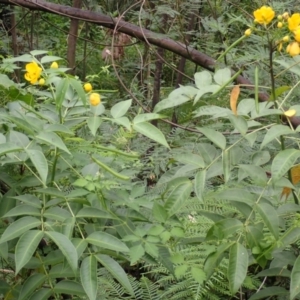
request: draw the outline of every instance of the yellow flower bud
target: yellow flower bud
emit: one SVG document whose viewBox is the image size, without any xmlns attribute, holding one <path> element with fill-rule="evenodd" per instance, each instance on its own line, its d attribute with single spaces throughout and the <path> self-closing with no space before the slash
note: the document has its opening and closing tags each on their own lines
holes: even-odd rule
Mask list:
<svg viewBox="0 0 300 300">
<path fill-rule="evenodd" d="M 250 28 L 248 28 L 244 33 L 244 35 L 248 37 L 249 36 L 250 36 L 252 32 Z"/>
<path fill-rule="evenodd" d="M 86 92 L 90 92 L 92 89 L 92 85 L 89 83 L 85 83 L 84 85 L 84 89 Z"/>
<path fill-rule="evenodd" d="M 300 48 L 298 43 L 297 42 L 293 42 L 289 44 L 286 49 L 287 53 L 288 53 L 292 56 L 295 56 L 300 54 Z"/>
<path fill-rule="evenodd" d="M 52 69 L 54 69 L 58 68 L 58 63 L 56 62 L 52 62 L 51 66 L 49 67 Z"/>
<path fill-rule="evenodd" d="M 96 106 L 100 104 L 101 103 L 101 99 L 99 94 L 97 93 L 92 93 L 89 98 L 90 103 L 92 106 Z"/>
<path fill-rule="evenodd" d="M 289 13 L 288 12 L 284 12 L 282 15 L 283 19 L 287 20 L 289 17 Z"/>
<path fill-rule="evenodd" d="M 283 18 L 282 15 L 278 15 L 277 17 L 278 21 L 282 21 Z"/>
<path fill-rule="evenodd" d="M 290 36 L 284 36 L 282 40 L 284 42 L 288 42 L 290 38 L 288 37 Z"/>
<path fill-rule="evenodd" d="M 282 50 L 282 42 L 280 42 L 279 44 L 278 42 L 277 48 L 279 52 Z"/>
<path fill-rule="evenodd" d="M 285 111 L 284 114 L 286 117 L 290 118 L 296 115 L 296 110 L 295 109 L 292 109 Z"/>
<path fill-rule="evenodd" d="M 277 24 L 277 28 L 282 28 L 283 27 L 283 23 L 282 22 L 278 22 Z"/>
<path fill-rule="evenodd" d="M 41 78 L 39 81 L 39 85 L 41 85 L 41 86 L 45 84 L 45 79 Z"/>
</svg>

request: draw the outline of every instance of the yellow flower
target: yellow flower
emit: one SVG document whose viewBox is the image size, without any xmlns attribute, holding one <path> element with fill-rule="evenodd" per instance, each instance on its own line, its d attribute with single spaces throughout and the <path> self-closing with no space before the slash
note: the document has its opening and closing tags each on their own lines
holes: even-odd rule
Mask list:
<svg viewBox="0 0 300 300">
<path fill-rule="evenodd" d="M 297 42 L 300 42 L 300 27 L 298 28 L 294 31 L 294 37 Z"/>
<path fill-rule="evenodd" d="M 287 53 L 288 53 L 292 56 L 295 56 L 300 54 L 300 48 L 298 42 L 293 42 L 289 44 L 286 49 Z"/>
<path fill-rule="evenodd" d="M 284 36 L 282 40 L 284 42 L 288 42 L 289 40 L 289 36 Z"/>
<path fill-rule="evenodd" d="M 277 25 L 278 28 L 282 28 L 283 27 L 283 23 L 282 22 L 278 22 Z"/>
<path fill-rule="evenodd" d="M 49 67 L 53 69 L 59 68 L 58 67 L 58 63 L 56 62 L 52 62 L 51 66 Z"/>
<path fill-rule="evenodd" d="M 250 28 L 248 28 L 244 33 L 244 35 L 248 37 L 249 36 L 250 36 L 252 32 Z"/>
<path fill-rule="evenodd" d="M 39 81 L 39 85 L 41 85 L 41 86 L 45 84 L 45 79 L 41 78 Z"/>
<path fill-rule="evenodd" d="M 266 6 L 262 6 L 261 8 L 256 10 L 253 14 L 256 22 L 262 25 L 266 25 L 270 23 L 273 19 L 275 17 L 275 13 L 273 9 L 270 7 Z"/>
<path fill-rule="evenodd" d="M 92 85 L 90 83 L 86 83 L 85 85 L 84 83 L 84 89 L 86 92 L 90 92 L 92 89 Z"/>
<path fill-rule="evenodd" d="M 298 13 L 293 14 L 291 17 L 288 18 L 288 26 L 289 30 L 293 32 L 294 31 L 300 26 L 300 14 Z"/>
<path fill-rule="evenodd" d="M 31 84 L 35 84 L 38 80 L 41 74 L 42 70 L 36 62 L 31 62 L 33 63 L 27 63 L 25 67 L 27 72 L 24 76 L 26 80 L 30 82 Z"/>
<path fill-rule="evenodd" d="M 295 109 L 292 109 L 285 111 L 284 114 L 286 117 L 290 118 L 296 115 L 296 110 Z"/>
<path fill-rule="evenodd" d="M 90 103 L 92 106 L 96 106 L 101 103 L 101 99 L 99 94 L 97 93 L 92 93 L 89 98 Z"/>
</svg>

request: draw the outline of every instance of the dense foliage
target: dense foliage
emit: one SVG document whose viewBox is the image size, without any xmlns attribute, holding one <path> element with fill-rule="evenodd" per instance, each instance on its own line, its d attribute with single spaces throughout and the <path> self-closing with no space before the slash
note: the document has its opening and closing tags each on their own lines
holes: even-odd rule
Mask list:
<svg viewBox="0 0 300 300">
<path fill-rule="evenodd" d="M 236 2 L 215 1 L 215 7 L 194 1 L 177 1 L 173 6 L 166 1 L 156 6 L 150 2 L 142 9 L 132 11 L 128 18 L 137 23 L 143 21 L 146 27 L 175 39 L 185 38 L 195 47 L 201 47 L 203 42 L 197 34 L 201 30 L 206 37 L 205 50 L 217 59 L 215 71 L 198 70 L 189 62 L 183 70 L 188 77 L 180 80 L 175 67 L 187 63 L 158 49 L 153 54 L 149 44 L 137 44 L 118 33 L 86 26 L 85 38 L 103 38 L 108 36 L 121 44 L 115 57 L 112 48 L 103 48 L 107 56 L 101 61 L 99 49 L 93 52 L 94 43 L 88 46 L 85 39 L 78 42 L 77 75 L 71 74 L 65 62 L 66 47 L 62 47 L 63 35 L 47 38 L 42 25 L 36 29 L 36 35 L 45 50 L 24 49 L 25 54 L 3 58 L 0 67 L 0 91 L 1 97 L 0 120 L 0 259 L 0 294 L 3 299 L 162 299 L 300 299 L 300 273 L 299 243 L 300 231 L 299 204 L 300 158 L 298 117 L 300 113 L 297 97 L 299 91 L 300 13 L 289 14 L 278 2 L 273 7 L 244 5 L 254 14 L 239 10 Z M 88 3 L 103 11 L 128 10 L 131 4 L 125 0 L 122 9 L 110 1 L 100 7 L 93 3 Z M 202 17 L 195 28 L 189 28 L 189 17 L 210 11 L 211 16 Z M 253 85 L 234 83 L 241 74 L 252 79 Z M 66 25 L 45 14 L 42 20 L 55 21 L 59 30 Z M 61 47 L 50 44 L 54 38 Z M 136 54 L 140 54 L 142 63 L 138 64 Z"/>
</svg>

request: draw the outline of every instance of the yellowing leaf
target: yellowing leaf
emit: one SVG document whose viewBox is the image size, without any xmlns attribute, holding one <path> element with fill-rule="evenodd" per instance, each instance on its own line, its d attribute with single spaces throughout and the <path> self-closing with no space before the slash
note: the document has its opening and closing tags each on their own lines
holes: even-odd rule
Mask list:
<svg viewBox="0 0 300 300">
<path fill-rule="evenodd" d="M 291 173 L 292 181 L 293 185 L 295 185 L 300 182 L 300 164 L 297 165 L 291 168 Z M 281 199 L 284 196 L 288 197 L 291 192 L 291 189 L 287 187 L 284 187 L 281 194 Z"/>
<path fill-rule="evenodd" d="M 291 192 L 291 189 L 287 187 L 284 187 L 281 194 L 280 198 L 281 200 L 284 195 L 285 197 L 286 200 Z"/>
<path fill-rule="evenodd" d="M 236 116 L 237 114 L 237 101 L 239 96 L 240 90 L 240 89 L 239 85 L 236 85 L 232 90 L 230 96 L 230 106 L 232 111 Z"/>
</svg>

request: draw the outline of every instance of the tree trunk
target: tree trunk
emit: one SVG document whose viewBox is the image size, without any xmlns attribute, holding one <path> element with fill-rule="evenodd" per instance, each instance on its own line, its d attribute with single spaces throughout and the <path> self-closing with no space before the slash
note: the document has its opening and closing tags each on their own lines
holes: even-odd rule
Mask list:
<svg viewBox="0 0 300 300">
<path fill-rule="evenodd" d="M 79 19 L 77 18 L 71 18 L 70 27 L 68 37 L 68 41 L 67 56 L 68 66 L 70 69 L 68 72 L 73 75 L 75 75 L 76 67 L 76 47 L 77 39 L 79 24 Z M 73 0 L 73 8 L 75 8 L 80 9 L 82 4 L 82 0 Z"/>
</svg>

